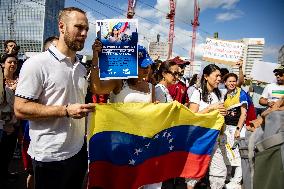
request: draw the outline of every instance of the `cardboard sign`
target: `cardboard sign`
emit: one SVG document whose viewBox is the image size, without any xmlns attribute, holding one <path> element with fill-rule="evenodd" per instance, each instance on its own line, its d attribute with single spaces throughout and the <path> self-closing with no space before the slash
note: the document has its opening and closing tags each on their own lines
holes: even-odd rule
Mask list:
<svg viewBox="0 0 284 189">
<path fill-rule="evenodd" d="M 206 42 L 204 49 L 203 60 L 205 61 L 224 64 L 235 65 L 241 58 L 242 60 L 243 52 L 243 47 L 245 46 L 243 43 L 239 42 L 228 41 L 216 39 L 208 38 L 207 37 Z"/>
<path fill-rule="evenodd" d="M 104 20 L 97 20 L 96 25 L 97 36 L 102 43 L 103 48 L 101 53 L 99 57 L 99 75 L 102 80 L 115 79 L 119 79 L 138 78 L 138 53 L 137 47 L 138 35 L 137 31 L 138 25 L 138 21 L 134 19 L 108 19 Z"/>
<path fill-rule="evenodd" d="M 153 60 L 158 59 L 162 60 L 164 60 L 162 61 L 167 60 L 168 54 L 169 45 L 168 42 L 150 42 L 149 45 L 149 54 L 150 56 Z"/>
<path fill-rule="evenodd" d="M 255 60 L 252 67 L 251 76 L 253 80 L 261 81 L 267 83 L 272 83 L 276 82 L 276 78 L 273 72 L 273 70 L 277 68 L 280 65 L 278 64 L 268 62 L 258 61 L 260 60 Z"/>
</svg>

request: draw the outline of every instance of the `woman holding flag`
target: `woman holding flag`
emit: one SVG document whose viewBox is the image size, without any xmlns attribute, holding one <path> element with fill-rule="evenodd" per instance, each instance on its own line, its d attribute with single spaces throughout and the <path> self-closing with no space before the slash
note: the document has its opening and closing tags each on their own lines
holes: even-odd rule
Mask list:
<svg viewBox="0 0 284 189">
<path fill-rule="evenodd" d="M 204 68 L 201 80 L 200 88 L 196 89 L 193 93 L 190 99 L 190 104 L 189 109 L 196 113 L 208 113 L 212 111 L 217 110 L 224 116 L 226 115 L 226 110 L 222 102 L 222 96 L 218 86 L 221 80 L 220 68 L 214 64 L 210 64 Z M 215 146 L 212 153 L 212 158 L 209 169 L 209 177 L 210 185 L 211 189 L 222 189 L 224 186 L 227 173 L 226 165 L 225 164 L 223 155 L 219 144 L 216 142 Z M 190 178 L 187 181 L 188 189 L 190 189 L 194 187 L 199 180 Z"/>
</svg>

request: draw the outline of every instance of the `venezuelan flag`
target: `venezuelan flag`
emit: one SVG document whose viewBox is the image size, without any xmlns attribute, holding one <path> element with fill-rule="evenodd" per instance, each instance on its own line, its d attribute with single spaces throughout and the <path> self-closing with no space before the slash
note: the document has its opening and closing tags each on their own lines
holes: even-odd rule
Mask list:
<svg viewBox="0 0 284 189">
<path fill-rule="evenodd" d="M 210 160 L 213 148 L 220 130 L 224 122 L 224 118 L 216 111 L 206 114 L 194 114 L 184 106 L 175 101 L 171 103 L 148 104 L 140 103 L 120 103 L 100 105 L 96 105 L 96 111 L 91 118 L 88 133 L 90 163 L 89 168 L 89 188 L 118 189 L 135 189 L 146 184 L 160 182 L 175 177 L 202 178 L 206 173 Z"/>
</svg>

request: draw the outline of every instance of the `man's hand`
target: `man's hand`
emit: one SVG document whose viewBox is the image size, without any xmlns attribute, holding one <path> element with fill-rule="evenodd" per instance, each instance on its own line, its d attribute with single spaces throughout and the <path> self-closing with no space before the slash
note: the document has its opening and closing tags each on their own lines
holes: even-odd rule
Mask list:
<svg viewBox="0 0 284 189">
<path fill-rule="evenodd" d="M 275 102 L 271 101 L 270 100 L 267 104 L 268 107 L 272 108 L 274 106 Z"/>
<path fill-rule="evenodd" d="M 93 104 L 71 104 L 66 107 L 66 115 L 70 116 L 72 118 L 76 119 L 80 119 L 84 117 L 90 112 L 96 111 L 95 110 L 95 105 Z"/>
</svg>

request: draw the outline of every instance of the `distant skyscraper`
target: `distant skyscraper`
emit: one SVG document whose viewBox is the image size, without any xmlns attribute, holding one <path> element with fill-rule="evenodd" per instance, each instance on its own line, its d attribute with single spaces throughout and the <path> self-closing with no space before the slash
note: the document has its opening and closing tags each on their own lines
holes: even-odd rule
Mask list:
<svg viewBox="0 0 284 189">
<path fill-rule="evenodd" d="M 0 0 L 0 20 L 1 18 L 0 27 L 0 43 L 1 41 L 0 49 L 0 53 L 3 53 L 4 49 L 3 41 L 10 39 L 16 40 L 17 44 L 21 46 L 20 54 L 24 54 L 24 52 L 41 52 L 44 40 L 48 37 L 54 35 L 58 35 L 58 14 L 60 9 L 64 8 L 65 0 Z"/>
<path fill-rule="evenodd" d="M 263 49 L 265 42 L 264 38 L 244 38 L 243 41 L 245 45 L 244 50 L 243 56 L 244 66 L 243 64 L 244 74 L 247 76 L 245 77 L 249 77 L 252 75 L 250 75 L 254 61 L 257 60 L 263 61 Z"/>
<path fill-rule="evenodd" d="M 280 48 L 278 58 L 278 63 L 282 65 L 284 65 L 284 45 Z"/>
</svg>

